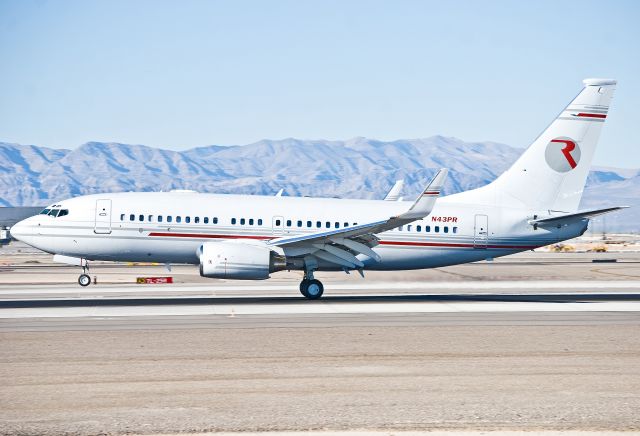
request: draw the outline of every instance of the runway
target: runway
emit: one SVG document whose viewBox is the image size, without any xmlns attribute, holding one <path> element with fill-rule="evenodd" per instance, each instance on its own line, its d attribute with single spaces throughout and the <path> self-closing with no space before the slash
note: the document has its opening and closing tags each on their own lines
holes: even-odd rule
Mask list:
<svg viewBox="0 0 640 436">
<path fill-rule="evenodd" d="M 9 324 L 5 320 L 27 318 L 77 318 L 150 317 L 209 316 L 214 319 L 222 317 L 264 316 L 281 317 L 293 316 L 426 314 L 445 313 L 582 312 L 619 312 L 640 313 L 640 281 L 613 282 L 568 282 L 520 281 L 491 283 L 481 282 L 451 282 L 429 283 L 411 282 L 389 283 L 335 283 L 321 301 L 310 301 L 299 296 L 293 285 L 239 285 L 231 284 L 214 286 L 200 285 L 183 286 L 159 285 L 150 288 L 142 286 L 109 286 L 86 288 L 63 286 L 26 286 L 18 291 L 13 287 L 0 287 L 0 318 L 5 329 Z"/>
<path fill-rule="evenodd" d="M 325 295 L 320 301 L 308 301 L 298 293 L 298 274 L 281 274 L 266 282 L 201 281 L 193 268 L 174 268 L 175 285 L 133 285 L 136 275 L 158 275 L 162 268 L 152 266 L 95 268 L 99 283 L 82 289 L 75 282 L 77 271 L 52 265 L 12 266 L 0 278 L 0 377 L 4 382 L 0 395 L 1 434 L 159 434 L 209 431 L 404 430 L 428 431 L 439 430 L 636 430 L 640 429 L 640 281 L 640 259 L 635 255 L 615 264 L 594 266 L 588 258 L 573 262 L 502 261 L 398 274 L 369 274 L 366 279 L 340 274 L 324 275 Z"/>
</svg>

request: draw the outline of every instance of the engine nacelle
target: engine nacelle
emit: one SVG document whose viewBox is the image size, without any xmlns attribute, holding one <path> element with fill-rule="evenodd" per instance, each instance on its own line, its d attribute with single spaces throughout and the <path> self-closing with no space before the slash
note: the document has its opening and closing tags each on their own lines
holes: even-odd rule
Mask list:
<svg viewBox="0 0 640 436">
<path fill-rule="evenodd" d="M 286 269 L 286 258 L 263 245 L 244 242 L 226 241 L 222 242 L 206 242 L 199 248 L 200 266 L 200 273 L 201 277 L 253 280 L 260 280 L 269 278 L 269 273 Z"/>
</svg>

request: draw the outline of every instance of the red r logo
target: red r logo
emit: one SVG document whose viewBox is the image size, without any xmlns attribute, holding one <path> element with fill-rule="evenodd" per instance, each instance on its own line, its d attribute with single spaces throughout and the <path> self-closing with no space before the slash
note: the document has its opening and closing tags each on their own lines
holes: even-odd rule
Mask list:
<svg viewBox="0 0 640 436">
<path fill-rule="evenodd" d="M 557 142 L 564 143 L 565 147 L 561 149 L 562 154 L 564 155 L 571 168 L 574 168 L 578 165 L 571 154 L 571 153 L 576 147 L 576 143 L 570 140 L 560 139 L 555 139 L 550 142 Z"/>
<path fill-rule="evenodd" d="M 558 137 L 551 140 L 547 145 L 545 153 L 545 157 L 546 161 L 551 168 L 557 172 L 564 173 L 572 170 L 576 168 L 580 160 L 581 152 L 579 145 L 573 139 L 566 137 Z"/>
</svg>

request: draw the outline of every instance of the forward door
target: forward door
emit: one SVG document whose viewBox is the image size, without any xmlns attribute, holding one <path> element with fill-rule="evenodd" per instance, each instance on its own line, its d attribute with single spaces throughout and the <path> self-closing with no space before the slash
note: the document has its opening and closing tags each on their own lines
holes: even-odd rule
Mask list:
<svg viewBox="0 0 640 436">
<path fill-rule="evenodd" d="M 475 215 L 474 236 L 474 248 L 481 249 L 486 249 L 488 242 L 488 215 Z"/>
<path fill-rule="evenodd" d="M 95 217 L 95 221 L 94 232 L 97 234 L 111 234 L 111 203 L 112 203 L 110 199 L 100 199 L 96 201 Z"/>
</svg>

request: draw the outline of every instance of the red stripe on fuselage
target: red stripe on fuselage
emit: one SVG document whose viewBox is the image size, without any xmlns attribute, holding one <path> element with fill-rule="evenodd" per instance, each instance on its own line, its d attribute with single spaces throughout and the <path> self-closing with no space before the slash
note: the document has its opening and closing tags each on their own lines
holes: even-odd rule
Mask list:
<svg viewBox="0 0 640 436">
<path fill-rule="evenodd" d="M 148 236 L 171 237 L 206 239 L 242 239 L 267 240 L 276 239 L 276 237 L 249 235 L 230 235 L 208 234 L 175 233 L 157 232 L 151 232 Z M 474 244 L 462 243 L 428 242 L 398 241 L 380 241 L 380 245 L 412 246 L 417 247 L 437 247 L 460 248 L 474 248 Z M 487 248 L 498 249 L 533 249 L 541 245 L 486 245 Z"/>
<path fill-rule="evenodd" d="M 193 238 L 221 239 L 246 239 L 265 240 L 276 239 L 273 237 L 266 236 L 246 235 L 229 235 L 207 234 L 176 233 L 154 232 L 150 232 L 148 236 L 172 237 Z"/>
</svg>

